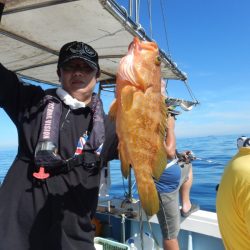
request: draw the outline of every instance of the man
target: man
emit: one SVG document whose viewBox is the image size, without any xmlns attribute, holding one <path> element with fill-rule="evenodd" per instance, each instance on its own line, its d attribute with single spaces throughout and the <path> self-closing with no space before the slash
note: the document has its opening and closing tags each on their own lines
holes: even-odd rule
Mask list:
<svg viewBox="0 0 250 250">
<path fill-rule="evenodd" d="M 237 140 L 239 151 L 228 164 L 224 171 L 218 190 L 216 202 L 216 206 L 219 226 L 223 241 L 226 249 L 232 249 L 243 250 L 250 249 L 250 138 L 242 137 Z"/>
<path fill-rule="evenodd" d="M 186 217 L 199 209 L 199 205 L 191 204 L 189 195 L 192 184 L 192 166 L 188 158 L 189 151 L 185 152 L 182 154 L 177 154 L 183 158 L 179 160 L 176 155 L 176 140 L 174 130 L 175 124 L 175 120 L 174 115 L 170 115 L 168 118 L 167 134 L 166 139 L 166 150 L 168 158 L 170 161 L 167 166 L 160 178 L 156 183 L 156 187 L 158 191 L 160 199 L 160 209 L 157 215 L 159 223 L 161 227 L 162 234 L 163 240 L 163 246 L 164 250 L 179 250 L 178 238 L 177 240 L 180 228 L 179 194 L 180 193 L 182 206 L 181 213 L 182 217 Z"/>
<path fill-rule="evenodd" d="M 6 112 L 17 127 L 19 142 L 18 153 L 0 189 L 0 249 L 5 250 L 69 250 L 78 249 L 95 250 L 93 241 L 95 229 L 91 222 L 97 206 L 99 185 L 99 170 L 100 162 L 111 160 L 109 154 L 108 143 L 104 143 L 105 129 L 110 126 L 104 123 L 104 114 L 101 100 L 93 92 L 100 70 L 97 53 L 90 45 L 75 41 L 66 44 L 60 49 L 57 72 L 62 88 L 44 91 L 40 87 L 22 84 L 14 72 L 9 71 L 0 64 L 0 105 Z M 109 128 L 108 137 L 109 144 L 115 142 L 115 130 Z M 102 146 L 104 154 L 99 157 Z"/>
</svg>

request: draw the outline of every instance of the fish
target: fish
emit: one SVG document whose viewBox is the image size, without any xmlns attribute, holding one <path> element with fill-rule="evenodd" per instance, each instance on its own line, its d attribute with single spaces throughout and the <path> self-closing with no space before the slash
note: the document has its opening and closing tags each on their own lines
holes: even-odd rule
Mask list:
<svg viewBox="0 0 250 250">
<path fill-rule="evenodd" d="M 159 200 L 157 191 L 155 186 L 154 179 L 158 180 L 165 168 L 167 163 L 167 156 L 164 141 L 166 133 L 167 119 L 167 110 L 164 97 L 161 93 L 161 61 L 157 44 L 155 42 L 143 41 L 136 37 L 129 46 L 127 55 L 122 58 L 119 64 L 116 76 L 116 96 L 109 110 L 109 116 L 116 122 L 116 131 L 119 141 L 118 147 L 119 157 L 121 164 L 121 170 L 124 177 L 128 178 L 130 167 L 133 169 L 137 185 L 141 205 L 146 214 L 150 216 L 157 213 L 159 209 Z"/>
</svg>

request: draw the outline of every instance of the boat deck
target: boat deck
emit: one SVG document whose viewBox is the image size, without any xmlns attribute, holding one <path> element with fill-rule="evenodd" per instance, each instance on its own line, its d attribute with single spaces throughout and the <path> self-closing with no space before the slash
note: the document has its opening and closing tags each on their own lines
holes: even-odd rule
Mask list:
<svg viewBox="0 0 250 250">
<path fill-rule="evenodd" d="M 110 238 L 125 244 L 127 239 L 141 232 L 146 232 L 154 236 L 154 238 L 158 243 L 161 249 L 162 247 L 162 238 L 159 223 L 156 215 L 148 218 L 142 210 L 140 210 L 140 204 L 138 200 L 131 203 L 120 199 L 107 199 L 105 200 L 100 200 L 96 217 L 102 223 L 102 228 L 99 232 L 101 237 Z M 190 250 L 220 250 L 224 248 L 218 226 L 217 217 L 216 213 L 200 210 L 181 220 L 181 231 L 178 238 L 181 250 L 187 249 Z M 149 250 L 146 246 L 144 250 Z"/>
</svg>

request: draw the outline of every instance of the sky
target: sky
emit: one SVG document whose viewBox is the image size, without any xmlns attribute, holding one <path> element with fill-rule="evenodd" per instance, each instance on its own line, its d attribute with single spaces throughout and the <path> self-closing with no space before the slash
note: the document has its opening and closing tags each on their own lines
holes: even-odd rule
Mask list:
<svg viewBox="0 0 250 250">
<path fill-rule="evenodd" d="M 193 137 L 234 134 L 238 136 L 243 135 L 250 136 L 250 53 L 250 19 L 249 15 L 250 5 L 250 0 L 212 0 L 208 1 L 192 0 L 152 0 L 152 37 L 158 44 L 171 58 L 177 64 L 179 69 L 188 75 L 188 84 L 191 88 L 193 93 L 200 103 L 190 111 L 184 111 L 176 118 L 176 136 L 181 137 Z M 0 146 L 8 146 L 17 145 L 17 138 L 16 129 L 1 108 L 0 111 Z M 174 80 L 168 82 L 168 96 L 192 100 L 183 82 Z M 150 1 L 142 0 L 140 4 L 140 22 L 150 36 L 149 10 L 146 4 Z M 103 93 L 105 111 L 108 111 L 110 103 L 113 98 L 113 94 Z M 128 7 L 127 0 L 118 0 L 124 7 Z"/>
</svg>

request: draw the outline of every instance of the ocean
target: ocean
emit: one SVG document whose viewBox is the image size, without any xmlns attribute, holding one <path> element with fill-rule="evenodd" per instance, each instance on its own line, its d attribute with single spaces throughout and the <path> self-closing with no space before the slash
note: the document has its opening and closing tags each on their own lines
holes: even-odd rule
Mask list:
<svg viewBox="0 0 250 250">
<path fill-rule="evenodd" d="M 201 209 L 209 211 L 215 211 L 216 189 L 217 184 L 219 184 L 225 166 L 232 157 L 237 152 L 236 141 L 238 135 L 230 135 L 226 136 L 212 136 L 192 138 L 187 138 L 177 139 L 177 147 L 179 152 L 186 150 L 190 150 L 196 155 L 197 159 L 193 161 L 193 183 L 191 191 L 191 200 L 192 202 L 200 205 Z M 120 164 L 119 160 L 115 160 L 110 162 L 111 183 L 110 196 L 115 197 L 126 195 L 128 191 L 128 181 L 121 177 Z M 0 148 L 0 182 L 2 182 L 9 168 L 15 157 L 17 150 L 16 148 Z M 132 193 L 135 198 L 137 198 L 136 185 L 133 185 Z M 134 179 L 132 176 L 132 184 L 134 184 Z"/>
</svg>

